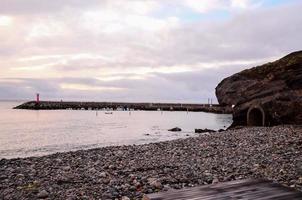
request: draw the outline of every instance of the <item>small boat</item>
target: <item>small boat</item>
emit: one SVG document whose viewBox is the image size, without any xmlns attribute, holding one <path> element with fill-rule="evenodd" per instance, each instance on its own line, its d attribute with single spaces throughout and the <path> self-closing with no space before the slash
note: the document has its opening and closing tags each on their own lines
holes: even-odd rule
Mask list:
<svg viewBox="0 0 302 200">
<path fill-rule="evenodd" d="M 113 112 L 105 112 L 105 114 L 113 114 Z"/>
</svg>

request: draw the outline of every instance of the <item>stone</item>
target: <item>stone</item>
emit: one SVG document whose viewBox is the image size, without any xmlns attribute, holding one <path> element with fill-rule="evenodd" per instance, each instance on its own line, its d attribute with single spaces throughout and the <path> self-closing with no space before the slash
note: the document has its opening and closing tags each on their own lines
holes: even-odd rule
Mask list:
<svg viewBox="0 0 302 200">
<path fill-rule="evenodd" d="M 176 127 L 174 128 L 167 130 L 173 132 L 178 132 L 182 131 L 182 129 L 178 127 Z"/>
<path fill-rule="evenodd" d="M 213 184 L 219 181 L 225 181 L 259 177 L 271 180 L 277 183 L 293 187 L 297 190 L 302 190 L 301 157 L 302 126 L 277 126 L 275 127 L 244 127 L 240 129 L 227 130 L 218 134 L 201 134 L 197 137 L 188 138 L 141 145 L 115 146 L 71 152 L 66 152 L 47 156 L 13 159 L 0 161 L 0 199 L 21 199 L 24 195 L 32 199 L 38 199 L 37 195 L 44 189 L 48 194 L 48 199 L 119 199 L 126 197 L 133 199 L 141 199 L 146 194 L 209 184 Z M 61 168 L 67 165 L 73 170 L 65 171 Z M 24 179 L 17 179 L 18 174 L 25 174 Z M 29 161 L 35 165 L 25 165 L 23 161 Z M 116 166 L 118 170 L 109 169 L 109 165 Z M 36 173 L 30 176 L 34 167 Z M 56 161 L 60 157 L 64 162 Z M 117 154 L 126 155 L 122 157 Z"/>
<path fill-rule="evenodd" d="M 157 180 L 157 178 L 148 178 L 147 181 L 150 185 L 151 183 Z"/>
<path fill-rule="evenodd" d="M 219 182 L 218 177 L 217 179 L 216 177 L 212 180 L 212 184 L 220 183 Z"/>
<path fill-rule="evenodd" d="M 68 171 L 72 168 L 69 166 L 65 166 L 61 168 L 65 171 Z"/>
<path fill-rule="evenodd" d="M 43 191 L 40 191 L 37 195 L 38 198 L 43 199 L 47 198 L 49 195 L 49 193 L 45 190 L 41 190 Z"/>
<path fill-rule="evenodd" d="M 207 129 L 195 129 L 195 133 L 204 133 L 217 132 L 215 130 Z"/>
<path fill-rule="evenodd" d="M 269 63 L 237 73 L 221 81 L 216 88 L 216 95 L 220 106 L 233 107 L 233 123 L 231 127 L 242 126 L 273 126 L 283 124 L 302 124 L 302 51 L 298 51 L 290 54 L 274 62 Z"/>
<path fill-rule="evenodd" d="M 143 195 L 143 196 L 142 200 L 150 200 L 150 197 L 149 199 L 147 195 Z"/>
<path fill-rule="evenodd" d="M 103 179 L 102 182 L 105 184 L 109 184 L 110 182 L 110 180 L 106 178 L 107 179 Z"/>
<path fill-rule="evenodd" d="M 168 185 L 164 185 L 163 187 L 163 191 L 167 191 L 171 189 L 172 188 Z"/>
<path fill-rule="evenodd" d="M 122 152 L 124 151 L 118 150 L 116 153 L 117 156 L 123 156 L 124 153 Z"/>
<path fill-rule="evenodd" d="M 212 177 L 213 175 L 213 174 L 209 172 L 206 172 L 202 174 L 206 175 L 204 176 Z"/>
<path fill-rule="evenodd" d="M 162 185 L 160 181 L 156 180 L 152 182 L 151 181 L 150 185 L 155 188 L 157 189 L 161 189 L 162 187 Z"/>
<path fill-rule="evenodd" d="M 109 165 L 108 168 L 114 170 L 116 169 L 116 166 L 112 165 Z"/>
<path fill-rule="evenodd" d="M 19 179 L 24 179 L 25 175 L 24 177 L 24 174 L 17 174 L 16 178 Z"/>
<path fill-rule="evenodd" d="M 105 172 L 101 172 L 99 175 L 99 177 L 104 178 L 106 178 L 107 177 L 107 173 Z"/>
</svg>

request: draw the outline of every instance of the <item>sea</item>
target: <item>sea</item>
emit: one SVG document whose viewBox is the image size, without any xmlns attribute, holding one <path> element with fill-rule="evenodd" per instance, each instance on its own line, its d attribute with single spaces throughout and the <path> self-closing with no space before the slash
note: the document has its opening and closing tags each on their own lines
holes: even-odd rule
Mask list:
<svg viewBox="0 0 302 200">
<path fill-rule="evenodd" d="M 111 111 L 113 112 L 86 110 L 17 110 L 12 108 L 24 102 L 19 101 L 0 101 L 0 159 L 4 158 L 8 159 L 12 158 L 38 156 L 46 155 L 61 152 L 72 151 L 109 146 L 142 144 L 199 136 L 193 131 L 197 128 L 202 129 L 206 128 L 217 130 L 226 128 L 232 123 L 232 119 L 231 115 L 225 114 L 218 114 L 199 112 L 156 111 Z M 182 132 L 171 132 L 167 130 L 176 127 L 182 128 Z"/>
</svg>

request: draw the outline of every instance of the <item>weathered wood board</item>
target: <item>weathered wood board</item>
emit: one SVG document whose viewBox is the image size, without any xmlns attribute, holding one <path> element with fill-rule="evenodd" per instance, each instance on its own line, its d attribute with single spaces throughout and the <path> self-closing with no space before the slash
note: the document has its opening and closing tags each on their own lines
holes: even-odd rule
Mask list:
<svg viewBox="0 0 302 200">
<path fill-rule="evenodd" d="M 167 192 L 157 193 L 152 194 L 148 195 L 146 199 L 155 200 L 219 200 L 233 200 L 237 199 L 246 200 L 295 200 L 302 200 L 302 193 L 269 181 L 261 180 L 245 179 L 247 180 L 242 180 L 226 182 L 215 184 L 184 189 L 180 190 L 172 190 Z"/>
</svg>

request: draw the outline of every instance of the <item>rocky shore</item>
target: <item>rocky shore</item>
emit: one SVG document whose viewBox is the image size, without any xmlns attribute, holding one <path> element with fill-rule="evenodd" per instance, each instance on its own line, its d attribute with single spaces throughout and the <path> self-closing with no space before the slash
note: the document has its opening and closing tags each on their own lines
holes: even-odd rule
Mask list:
<svg viewBox="0 0 302 200">
<path fill-rule="evenodd" d="M 200 135 L 196 138 L 190 138 L 152 144 L 112 147 L 53 154 L 48 156 L 0 160 L 0 199 L 125 199 L 141 199 L 145 194 L 200 185 L 251 177 L 269 179 L 298 190 L 302 190 L 302 127 L 294 126 L 279 126 L 270 128 L 263 127 L 245 128 Z"/>
</svg>

